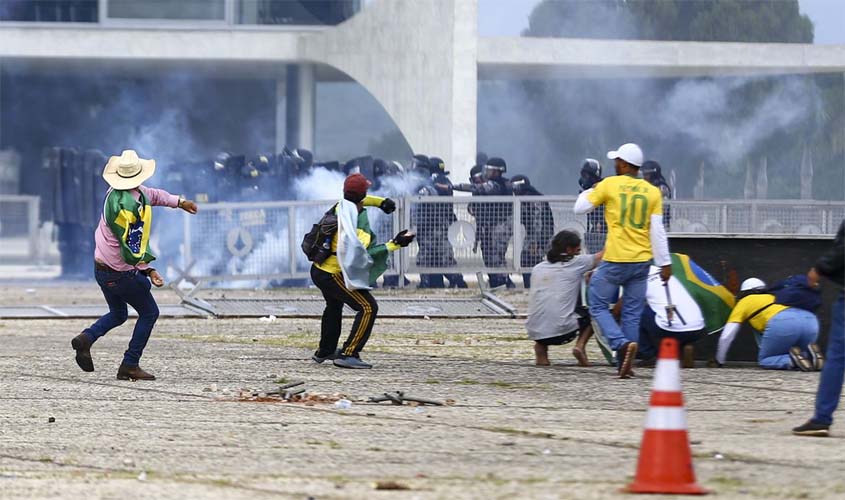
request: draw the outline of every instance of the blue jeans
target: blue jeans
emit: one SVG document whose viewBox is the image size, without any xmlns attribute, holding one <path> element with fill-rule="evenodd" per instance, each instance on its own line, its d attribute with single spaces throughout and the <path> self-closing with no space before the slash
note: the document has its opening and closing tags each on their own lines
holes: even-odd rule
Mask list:
<svg viewBox="0 0 845 500">
<path fill-rule="evenodd" d="M 800 347 L 805 356 L 809 356 L 807 344 L 816 342 L 819 328 L 818 321 L 815 314 L 798 308 L 788 308 L 778 313 L 769 320 L 760 342 L 758 357 L 759 364 L 762 368 L 786 370 L 794 368 L 793 363 L 788 353 L 789 349 L 794 346 Z"/>
<path fill-rule="evenodd" d="M 132 306 L 139 315 L 128 348 L 124 353 L 123 365 L 131 367 L 138 366 L 140 358 L 146 345 L 159 314 L 159 309 L 151 293 L 151 283 L 147 277 L 135 271 L 121 272 L 113 272 L 96 269 L 95 278 L 101 289 L 109 308 L 109 312 L 100 318 L 85 331 L 92 343 L 114 328 L 123 324 L 128 318 L 127 304 Z"/>
<path fill-rule="evenodd" d="M 643 359 L 649 359 L 658 355 L 657 347 L 663 338 L 674 338 L 678 340 L 680 347 L 696 342 L 702 334 L 702 330 L 689 331 L 685 332 L 675 332 L 664 330 L 657 325 L 655 318 L 655 313 L 649 306 L 645 306 L 641 318 L 639 337 L 639 343 L 638 353 L 641 353 Z"/>
<path fill-rule="evenodd" d="M 828 345 L 824 364 L 817 393 L 815 414 L 812 420 L 817 423 L 832 425 L 832 416 L 837 407 L 843 387 L 843 378 L 845 378 L 845 326 L 843 321 L 845 292 L 840 292 L 838 299 L 833 304 L 831 323 L 828 340 Z"/>
<path fill-rule="evenodd" d="M 641 314 L 644 307 L 648 273 L 650 266 L 650 262 L 635 263 L 616 263 L 603 261 L 593 275 L 590 281 L 589 292 L 589 305 L 591 314 L 598 324 L 613 350 L 618 350 L 628 342 L 638 340 Z M 609 309 L 610 304 L 615 300 L 620 286 L 624 287 L 624 294 L 621 317 L 621 328 L 614 319 Z"/>
</svg>

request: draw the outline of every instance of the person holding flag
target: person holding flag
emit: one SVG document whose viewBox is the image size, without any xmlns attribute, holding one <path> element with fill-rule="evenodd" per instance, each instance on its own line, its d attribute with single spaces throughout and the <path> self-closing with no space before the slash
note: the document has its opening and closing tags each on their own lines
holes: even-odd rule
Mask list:
<svg viewBox="0 0 845 500">
<path fill-rule="evenodd" d="M 148 249 L 151 232 L 152 206 L 164 206 L 181 209 L 191 214 L 197 214 L 197 203 L 161 190 L 141 185 L 155 173 L 155 160 L 141 159 L 134 150 L 124 150 L 120 156 L 112 156 L 104 168 L 103 177 L 110 186 L 106 196 L 102 216 L 95 231 L 95 276 L 110 310 L 70 342 L 76 353 L 76 362 L 84 372 L 94 372 L 90 348 L 100 338 L 127 320 L 128 315 L 127 304 L 134 308 L 138 316 L 130 342 L 117 373 L 118 380 L 155 380 L 155 376 L 139 367 L 139 361 L 160 312 L 151 291 L 151 283 L 157 287 L 165 285 L 162 276 L 148 264 L 156 258 Z"/>
<path fill-rule="evenodd" d="M 370 226 L 365 206 L 376 206 L 386 213 L 391 213 L 397 208 L 393 199 L 367 195 L 371 182 L 361 173 L 353 173 L 346 178 L 343 185 L 343 198 L 332 209 L 337 216 L 337 231 L 333 234 L 330 246 L 332 253 L 324 262 L 312 264 L 311 279 L 322 292 L 326 305 L 322 315 L 320 344 L 311 359 L 318 364 L 331 359 L 336 367 L 355 369 L 371 369 L 372 365 L 361 360 L 360 353 L 369 339 L 378 311 L 378 304 L 370 291 L 378 278 L 387 268 L 388 253 L 406 247 L 414 240 L 415 234 L 403 229 L 391 240 L 383 244 L 376 243 L 376 237 Z M 349 336 L 341 348 L 337 349 L 342 327 L 342 316 L 344 303 L 357 312 Z"/>
<path fill-rule="evenodd" d="M 661 269 L 652 265 L 647 280 L 646 303 L 641 319 L 640 326 L 639 349 L 642 359 L 637 365 L 641 367 L 654 366 L 657 359 L 657 346 L 664 337 L 676 338 L 682 348 L 682 365 L 690 369 L 693 365 L 693 343 L 700 339 L 704 333 L 711 334 L 720 330 L 730 314 L 735 302 L 733 294 L 685 254 L 671 253 L 672 277 L 664 283 L 659 275 Z"/>
</svg>

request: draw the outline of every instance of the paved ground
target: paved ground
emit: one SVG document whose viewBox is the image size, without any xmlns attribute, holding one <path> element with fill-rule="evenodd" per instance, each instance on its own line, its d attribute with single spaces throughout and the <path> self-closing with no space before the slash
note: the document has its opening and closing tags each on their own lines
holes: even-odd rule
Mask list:
<svg viewBox="0 0 845 500">
<path fill-rule="evenodd" d="M 131 330 L 125 325 L 94 346 L 96 372 L 87 375 L 76 368 L 68 341 L 88 323 L 80 320 L 1 321 L 0 331 L 0 498 L 307 498 L 614 498 L 634 474 L 652 370 L 639 370 L 636 380 L 619 381 L 607 366 L 576 368 L 565 347 L 552 348 L 553 367 L 533 367 L 531 349 L 518 320 L 379 320 L 365 359 L 376 364 L 374 371 L 350 371 L 309 362 L 320 328 L 316 320 L 166 320 L 160 321 L 141 364 L 160 378 L 154 382 L 120 382 L 113 378 Z M 818 374 L 699 368 L 683 372 L 696 469 L 701 483 L 725 498 L 845 498 L 844 430 L 827 440 L 789 436 L 789 428 L 807 419 Z M 269 388 L 277 380 L 303 379 L 311 394 L 347 395 L 354 403 L 346 411 L 324 404 L 238 402 L 237 396 L 243 388 Z M 99 298 L 95 287 L 7 285 L 0 292 L 2 304 L 90 302 Z M 431 408 L 365 403 L 366 397 L 397 390 L 432 399 L 455 400 L 452 406 Z M 174 302 L 173 294 L 159 293 L 162 302 Z M 510 294 L 509 300 L 524 304 L 524 296 Z M 378 490 L 378 486 L 409 488 L 405 490 Z"/>
</svg>

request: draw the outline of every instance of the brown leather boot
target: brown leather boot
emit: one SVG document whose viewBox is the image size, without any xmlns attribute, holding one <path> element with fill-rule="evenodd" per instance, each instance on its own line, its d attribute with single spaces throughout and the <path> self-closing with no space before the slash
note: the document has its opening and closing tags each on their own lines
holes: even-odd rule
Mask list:
<svg viewBox="0 0 845 500">
<path fill-rule="evenodd" d="M 76 352 L 75 360 L 81 369 L 86 372 L 93 372 L 94 368 L 93 361 L 90 352 L 91 342 L 87 335 L 83 332 L 72 339 L 71 343 L 72 347 Z"/>
<path fill-rule="evenodd" d="M 132 367 L 121 364 L 116 375 L 118 380 L 156 380 L 155 376 L 145 371 L 138 366 Z"/>
</svg>

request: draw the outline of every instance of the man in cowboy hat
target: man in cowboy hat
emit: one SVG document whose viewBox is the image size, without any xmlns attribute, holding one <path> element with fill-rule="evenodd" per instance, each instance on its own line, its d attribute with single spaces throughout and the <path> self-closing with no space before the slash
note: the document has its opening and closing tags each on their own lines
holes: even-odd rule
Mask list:
<svg viewBox="0 0 845 500">
<path fill-rule="evenodd" d="M 140 368 L 139 361 L 160 311 L 151 292 L 150 282 L 157 287 L 163 286 L 164 281 L 161 275 L 148 264 L 156 258 L 148 250 L 153 206 L 165 206 L 181 209 L 192 214 L 197 214 L 197 203 L 159 189 L 151 188 L 141 185 L 155 173 L 155 160 L 140 159 L 134 150 L 126 150 L 119 156 L 112 156 L 105 167 L 103 177 L 111 187 L 107 193 L 102 216 L 95 232 L 95 277 L 109 307 L 109 312 L 72 340 L 71 344 L 76 353 L 76 362 L 83 371 L 92 372 L 94 368 L 90 350 L 92 343 L 127 320 L 127 304 L 132 306 L 139 315 L 133 334 L 117 374 L 118 380 L 154 380 L 155 376 Z"/>
</svg>

